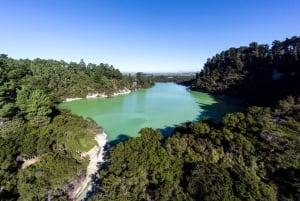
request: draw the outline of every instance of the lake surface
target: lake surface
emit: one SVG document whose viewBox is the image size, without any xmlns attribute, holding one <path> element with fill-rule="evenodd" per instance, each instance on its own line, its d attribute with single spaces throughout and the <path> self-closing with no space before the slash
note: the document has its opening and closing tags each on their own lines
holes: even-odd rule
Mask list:
<svg viewBox="0 0 300 201">
<path fill-rule="evenodd" d="M 129 136 L 133 137 L 138 136 L 138 132 L 141 128 L 148 127 L 159 129 L 166 135 L 170 134 L 174 126 L 187 121 L 195 121 L 206 117 L 210 117 L 218 121 L 221 117 L 230 112 L 241 111 L 244 107 L 239 101 L 223 96 L 213 96 L 206 93 L 189 91 L 184 86 L 173 83 L 156 83 L 154 87 L 147 89 L 138 90 L 126 95 L 121 95 L 111 98 L 103 98 L 83 99 L 60 104 L 60 108 L 69 109 L 74 113 L 85 118 L 90 117 L 96 121 L 98 125 L 102 126 L 108 135 L 108 140 L 111 142 L 121 141 Z"/>
</svg>

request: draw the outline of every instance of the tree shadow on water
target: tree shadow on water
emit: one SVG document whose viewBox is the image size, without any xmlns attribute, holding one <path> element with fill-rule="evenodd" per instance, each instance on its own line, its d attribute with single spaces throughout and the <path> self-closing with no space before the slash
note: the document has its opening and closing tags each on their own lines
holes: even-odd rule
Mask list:
<svg viewBox="0 0 300 201">
<path fill-rule="evenodd" d="M 178 125 L 174 125 L 170 126 L 167 126 L 163 128 L 157 130 L 159 130 L 165 139 L 166 136 L 167 137 L 169 137 L 172 133 L 174 130 Z"/>
<path fill-rule="evenodd" d="M 127 140 L 131 137 L 125 134 L 122 134 L 118 135 L 118 137 L 114 140 L 110 141 L 108 144 L 112 147 L 116 145 L 121 142 L 122 142 Z"/>
<path fill-rule="evenodd" d="M 238 112 L 244 111 L 247 107 L 246 108 L 246 104 L 239 100 L 231 98 L 227 96 L 218 95 L 214 95 L 216 96 L 213 96 L 214 101 L 210 104 L 206 104 L 199 102 L 198 103 L 199 108 L 200 106 L 200 111 L 197 117 L 193 120 L 185 122 L 182 122 L 182 126 L 185 123 L 189 122 L 198 121 L 206 119 L 211 119 L 216 122 L 220 122 L 225 115 L 229 113 Z M 181 125 L 175 125 L 175 124 L 170 126 L 166 126 L 163 128 L 157 129 L 162 133 L 163 137 L 170 137 L 175 129 Z"/>
<path fill-rule="evenodd" d="M 225 115 L 229 113 L 237 112 L 241 112 L 245 110 L 246 108 L 246 104 L 239 100 L 230 98 L 225 96 L 218 96 L 214 97 L 214 103 L 210 104 L 208 104 L 198 103 L 198 104 L 202 111 L 200 113 L 197 117 L 196 120 L 211 119 L 216 122 L 220 122 Z"/>
</svg>

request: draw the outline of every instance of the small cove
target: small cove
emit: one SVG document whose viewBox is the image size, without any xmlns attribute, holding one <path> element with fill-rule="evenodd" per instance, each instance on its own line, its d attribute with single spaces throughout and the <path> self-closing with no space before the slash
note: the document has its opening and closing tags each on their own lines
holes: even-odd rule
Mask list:
<svg viewBox="0 0 300 201">
<path fill-rule="evenodd" d="M 71 110 L 75 114 L 79 115 L 85 118 L 90 117 L 96 121 L 98 125 L 102 126 L 108 135 L 108 141 L 111 143 L 116 143 L 125 139 L 129 136 L 133 137 L 138 136 L 138 132 L 141 128 L 150 127 L 161 130 L 164 135 L 168 135 L 176 125 L 185 122 L 198 120 L 209 117 L 219 121 L 226 113 L 240 111 L 245 107 L 238 101 L 225 96 L 215 96 L 201 92 L 190 91 L 184 86 L 173 83 L 156 83 L 154 87 L 147 89 L 138 90 L 131 93 L 110 98 L 101 98 L 83 99 L 69 102 L 61 103 L 60 108 Z"/>
</svg>

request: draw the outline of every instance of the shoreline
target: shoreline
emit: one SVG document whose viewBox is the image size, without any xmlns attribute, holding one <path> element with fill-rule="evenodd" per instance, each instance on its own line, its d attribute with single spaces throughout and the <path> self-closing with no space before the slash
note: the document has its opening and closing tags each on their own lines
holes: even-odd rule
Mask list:
<svg viewBox="0 0 300 201">
<path fill-rule="evenodd" d="M 69 199 L 78 201 L 82 200 L 86 198 L 88 192 L 91 191 L 93 186 L 92 181 L 92 177 L 96 175 L 98 170 L 99 170 L 99 165 L 104 162 L 104 148 L 108 140 L 107 139 L 107 135 L 103 130 L 103 132 L 96 135 L 94 139 L 96 140 L 98 145 L 95 146 L 87 152 L 81 153 L 81 157 L 83 158 L 88 156 L 90 161 L 86 169 L 86 173 L 85 177 L 68 195 Z"/>
<path fill-rule="evenodd" d="M 120 95 L 128 94 L 132 92 L 132 91 L 126 88 L 125 89 L 119 90 L 116 92 L 115 92 L 110 96 L 104 93 L 89 93 L 86 95 L 85 99 L 98 98 L 105 98 L 112 97 Z M 84 99 L 84 98 L 74 97 L 76 98 L 67 98 L 62 102 L 69 102 L 77 100 Z"/>
<path fill-rule="evenodd" d="M 62 102 L 69 102 L 82 99 L 83 98 L 77 98 L 79 97 L 75 98 L 67 98 Z"/>
</svg>

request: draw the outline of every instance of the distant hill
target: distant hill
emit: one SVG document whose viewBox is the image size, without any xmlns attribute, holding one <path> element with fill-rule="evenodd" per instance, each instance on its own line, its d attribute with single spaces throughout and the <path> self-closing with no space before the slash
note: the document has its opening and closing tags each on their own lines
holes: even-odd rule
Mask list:
<svg viewBox="0 0 300 201">
<path fill-rule="evenodd" d="M 154 74 L 153 77 L 155 82 L 174 82 L 179 84 L 190 85 L 195 78 L 195 73 L 181 73 L 183 74 L 177 73 L 168 73 L 170 74 L 165 73 L 161 74 L 160 73 L 158 74 Z"/>
</svg>

